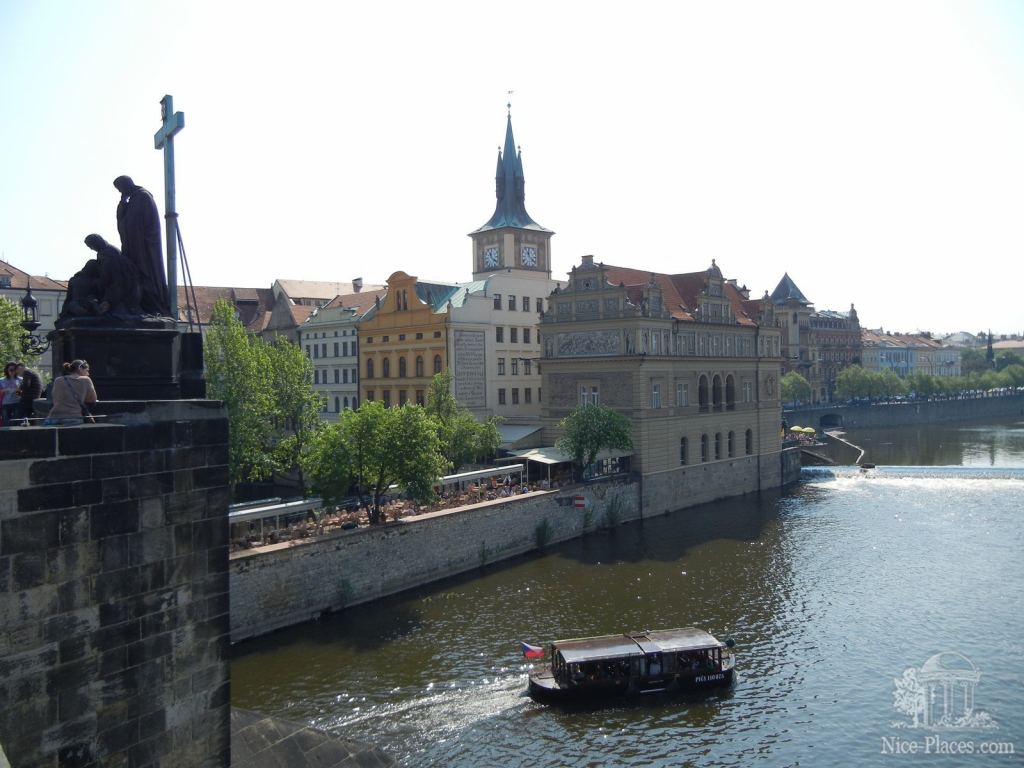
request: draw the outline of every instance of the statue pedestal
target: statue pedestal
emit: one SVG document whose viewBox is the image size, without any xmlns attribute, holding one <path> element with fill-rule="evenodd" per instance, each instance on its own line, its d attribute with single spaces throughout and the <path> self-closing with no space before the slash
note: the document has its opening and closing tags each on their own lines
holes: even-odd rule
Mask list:
<svg viewBox="0 0 1024 768">
<path fill-rule="evenodd" d="M 181 332 L 172 320 L 145 322 L 141 327 L 102 326 L 92 323 L 71 323 L 50 333 L 54 377 L 61 375 L 63 363 L 76 359 L 86 359 L 100 400 L 165 400 L 205 398 L 205 382 L 202 377 L 203 368 L 201 334 Z"/>
</svg>

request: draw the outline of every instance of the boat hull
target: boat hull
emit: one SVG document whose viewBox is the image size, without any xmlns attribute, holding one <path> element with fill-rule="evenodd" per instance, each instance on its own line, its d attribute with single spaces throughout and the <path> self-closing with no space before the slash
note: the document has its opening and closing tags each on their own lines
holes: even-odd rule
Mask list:
<svg viewBox="0 0 1024 768">
<path fill-rule="evenodd" d="M 636 698 L 648 695 L 666 695 L 696 693 L 731 686 L 734 681 L 734 668 L 700 675 L 681 675 L 668 678 L 633 680 L 608 683 L 582 683 L 574 685 L 565 685 L 554 679 L 549 670 L 543 670 L 529 674 L 528 693 L 533 700 L 543 703 L 561 703 L 620 698 Z"/>
</svg>

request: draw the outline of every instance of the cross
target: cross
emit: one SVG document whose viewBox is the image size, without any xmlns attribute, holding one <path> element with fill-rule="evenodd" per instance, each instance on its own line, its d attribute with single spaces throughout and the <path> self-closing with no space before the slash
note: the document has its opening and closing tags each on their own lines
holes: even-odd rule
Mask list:
<svg viewBox="0 0 1024 768">
<path fill-rule="evenodd" d="M 177 234 L 176 221 L 173 138 L 184 126 L 184 113 L 173 111 L 173 97 L 166 94 L 160 102 L 162 125 L 160 130 L 154 136 L 155 149 L 164 149 L 165 201 L 165 233 L 167 248 L 167 268 L 168 302 L 171 317 L 178 320 L 177 295 Z"/>
</svg>

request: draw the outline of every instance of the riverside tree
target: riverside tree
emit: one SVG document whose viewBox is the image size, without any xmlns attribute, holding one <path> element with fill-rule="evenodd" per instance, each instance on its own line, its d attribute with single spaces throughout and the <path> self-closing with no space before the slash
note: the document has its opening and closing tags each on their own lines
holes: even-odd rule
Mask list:
<svg viewBox="0 0 1024 768">
<path fill-rule="evenodd" d="M 229 422 L 229 477 L 233 486 L 240 482 L 264 479 L 272 475 L 275 465 L 271 447 L 273 434 L 274 396 L 269 372 L 271 359 L 266 346 L 261 340 L 250 335 L 236 316 L 233 306 L 225 300 L 217 300 L 204 339 L 204 358 L 208 397 L 224 402 Z"/>
<path fill-rule="evenodd" d="M 31 368 L 38 360 L 38 355 L 22 352 L 21 341 L 25 333 L 20 324 L 24 318 L 22 309 L 13 302 L 0 296 L 0 358 L 3 362 L 16 361 L 20 360 Z"/>
<path fill-rule="evenodd" d="M 629 421 L 622 415 L 603 405 L 586 404 L 577 406 L 560 424 L 563 433 L 556 443 L 556 449 L 571 456 L 581 476 L 586 467 L 594 463 L 599 452 L 606 449 L 630 450 L 632 446 Z"/>
<path fill-rule="evenodd" d="M 476 462 L 496 453 L 502 439 L 496 426 L 501 422 L 500 417 L 491 417 L 485 422 L 478 422 L 468 410 L 458 404 L 452 390 L 452 374 L 446 371 L 435 375 L 427 393 L 426 412 L 436 420 L 443 453 L 449 465 L 449 471 L 456 472 L 466 463 Z"/>
<path fill-rule="evenodd" d="M 798 401 L 808 402 L 810 400 L 811 390 L 810 384 L 804 376 L 795 371 L 791 371 L 782 376 L 780 383 L 780 391 L 783 402 L 791 402 L 795 404 Z"/>
<path fill-rule="evenodd" d="M 357 411 L 345 410 L 338 422 L 328 425 L 314 436 L 301 458 L 313 488 L 328 504 L 337 503 L 348 495 L 353 485 L 373 499 L 368 519 L 371 525 L 384 523 L 382 502 L 390 487 L 396 485 L 403 489 L 407 496 L 418 503 L 427 503 L 435 497 L 434 486 L 449 465 L 443 454 L 437 421 L 421 407 L 409 404 L 396 408 L 387 408 L 381 401 L 364 401 Z"/>
<path fill-rule="evenodd" d="M 323 396 L 313 390 L 313 363 L 297 345 L 282 337 L 278 337 L 265 348 L 270 362 L 268 370 L 277 430 L 277 441 L 274 447 L 274 462 L 277 469 L 287 472 L 297 468 L 300 488 L 305 492 L 305 480 L 299 459 L 308 443 L 323 425 L 320 415 L 324 402 Z"/>
</svg>

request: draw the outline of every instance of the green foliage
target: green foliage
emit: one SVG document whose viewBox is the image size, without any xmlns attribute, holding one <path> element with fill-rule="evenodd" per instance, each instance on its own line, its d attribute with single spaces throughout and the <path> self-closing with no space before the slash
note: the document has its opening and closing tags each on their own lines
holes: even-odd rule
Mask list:
<svg viewBox="0 0 1024 768">
<path fill-rule="evenodd" d="M 605 528 L 615 528 L 621 524 L 623 508 L 623 504 L 621 496 L 617 494 L 608 499 L 604 519 Z"/>
<path fill-rule="evenodd" d="M 996 370 L 1001 372 L 1013 365 L 1024 366 L 1024 353 L 1013 350 L 1002 350 L 996 354 L 994 360 Z"/>
<path fill-rule="evenodd" d="M 783 376 L 780 381 L 780 387 L 781 397 L 783 402 L 795 402 L 800 401 L 807 402 L 810 400 L 811 390 L 810 384 L 805 377 L 796 371 L 790 371 Z"/>
<path fill-rule="evenodd" d="M 371 524 L 383 523 L 382 498 L 392 484 L 402 487 L 410 498 L 421 504 L 434 499 L 434 485 L 447 466 L 435 421 L 420 407 L 408 404 L 399 408 L 386 408 L 380 401 L 367 401 L 356 411 L 343 411 L 340 420 L 316 433 L 303 453 L 301 461 L 314 489 L 329 503 L 335 503 L 347 495 L 353 483 L 372 496 Z"/>
<path fill-rule="evenodd" d="M 553 529 L 548 519 L 544 518 L 535 528 L 535 539 L 538 548 L 543 548 L 550 542 L 553 534 Z"/>
<path fill-rule="evenodd" d="M 0 365 L 8 362 L 21 361 L 28 367 L 32 367 L 38 362 L 39 356 L 22 352 L 21 341 L 25 332 L 20 324 L 24 318 L 23 310 L 13 302 L 4 297 L 0 297 Z"/>
<path fill-rule="evenodd" d="M 224 299 L 216 303 L 204 340 L 204 352 L 208 397 L 224 402 L 229 421 L 229 476 L 232 483 L 268 478 L 274 469 L 274 458 L 270 448 L 273 432 L 274 395 L 269 372 L 271 363 L 266 346 L 260 339 L 250 336 L 235 315 L 234 307 Z"/>
<path fill-rule="evenodd" d="M 319 414 L 323 406 L 323 397 L 312 388 L 313 364 L 297 345 L 281 336 L 265 347 L 270 362 L 268 370 L 273 401 L 273 410 L 279 438 L 274 448 L 274 466 L 284 472 L 298 466 L 300 485 L 305 493 L 305 483 L 299 459 L 305 448 L 317 431 L 324 426 Z"/>
<path fill-rule="evenodd" d="M 572 456 L 576 466 L 581 472 L 588 466 L 594 463 L 599 452 L 606 449 L 630 450 L 632 446 L 629 421 L 619 413 L 605 406 L 589 404 L 577 406 L 572 413 L 559 423 L 563 433 L 556 443 L 557 449 L 566 454 Z"/>
<path fill-rule="evenodd" d="M 268 478 L 275 471 L 289 471 L 297 467 L 305 493 L 300 457 L 315 434 L 322 426 L 319 416 L 323 398 L 312 389 L 312 364 L 296 345 L 281 336 L 269 344 L 247 333 L 229 302 L 220 299 L 215 306 L 204 340 L 204 350 L 209 397 L 224 401 L 230 423 L 229 444 L 229 475 L 232 483 Z"/>
<path fill-rule="evenodd" d="M 965 376 L 974 373 L 980 373 L 990 369 L 991 365 L 987 357 L 986 351 L 978 348 L 969 348 L 961 350 L 961 373 Z"/>
<path fill-rule="evenodd" d="M 469 411 L 458 404 L 452 390 L 453 375 L 447 371 L 435 375 L 427 393 L 426 412 L 436 420 L 443 453 L 451 471 L 455 472 L 465 464 L 479 461 L 488 456 L 495 454 L 501 441 L 497 426 L 501 421 L 500 417 L 492 417 L 482 423 L 477 421 Z"/>
</svg>

